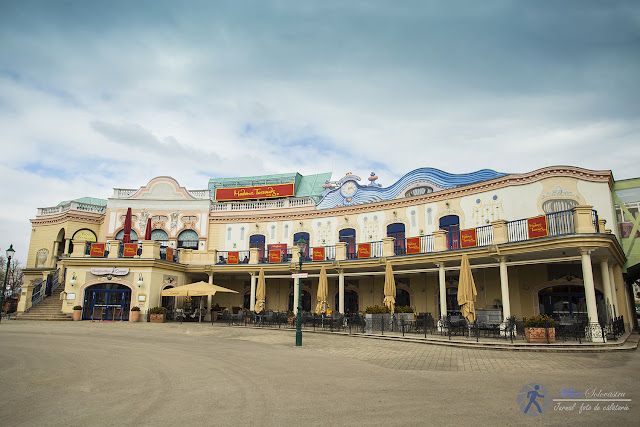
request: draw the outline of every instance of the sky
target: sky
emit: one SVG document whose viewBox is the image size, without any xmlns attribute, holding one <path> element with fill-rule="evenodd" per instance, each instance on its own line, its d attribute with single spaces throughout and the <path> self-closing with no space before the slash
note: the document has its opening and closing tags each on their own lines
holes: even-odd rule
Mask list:
<svg viewBox="0 0 640 427">
<path fill-rule="evenodd" d="M 612 171 L 616 179 L 639 177 L 640 148 L 640 1 L 402 1 L 348 0 L 166 1 L 0 0 L 0 173 L 4 182 L 0 192 L 0 252 L 12 242 L 18 259 L 26 260 L 32 219 L 40 208 L 83 196 L 107 198 L 118 188 L 138 188 L 157 175 L 170 175 L 188 189 L 206 189 L 210 178 L 294 172 L 305 174 L 332 172 L 335 180 L 351 172 L 364 178 L 374 171 L 385 188 L 416 167 L 433 167 L 454 173 L 466 173 L 486 168 L 509 173 L 523 173 L 554 164 Z"/>
</svg>

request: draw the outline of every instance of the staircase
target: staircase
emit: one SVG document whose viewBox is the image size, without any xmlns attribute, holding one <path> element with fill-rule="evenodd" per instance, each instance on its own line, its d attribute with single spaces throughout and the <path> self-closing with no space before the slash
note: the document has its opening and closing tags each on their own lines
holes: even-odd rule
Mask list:
<svg viewBox="0 0 640 427">
<path fill-rule="evenodd" d="M 51 295 L 45 298 L 36 305 L 32 307 L 25 312 L 16 314 L 16 320 L 32 320 L 55 321 L 72 321 L 74 317 L 70 314 L 62 313 L 61 308 L 63 303 L 60 299 L 60 294 L 64 288 L 63 286 L 59 286 L 57 289 L 53 290 Z"/>
</svg>

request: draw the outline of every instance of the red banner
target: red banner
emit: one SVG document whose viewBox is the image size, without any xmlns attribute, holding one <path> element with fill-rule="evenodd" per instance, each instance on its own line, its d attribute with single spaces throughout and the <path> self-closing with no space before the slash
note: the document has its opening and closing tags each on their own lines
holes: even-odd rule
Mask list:
<svg viewBox="0 0 640 427">
<path fill-rule="evenodd" d="M 316 247 L 312 248 L 312 261 L 324 261 L 325 259 L 325 247 Z"/>
<path fill-rule="evenodd" d="M 215 200 L 218 201 L 244 200 L 249 199 L 259 199 L 285 197 L 294 196 L 294 183 L 289 183 L 287 184 L 281 184 L 265 186 L 242 187 L 230 188 L 217 188 L 215 194 Z"/>
<path fill-rule="evenodd" d="M 547 224 L 546 215 L 530 218 L 527 221 L 528 229 L 528 233 L 529 239 L 544 237 L 548 236 Z"/>
<path fill-rule="evenodd" d="M 477 247 L 477 236 L 476 229 L 467 229 L 460 231 L 460 247 L 462 248 Z"/>
<path fill-rule="evenodd" d="M 165 256 L 165 260 L 172 261 L 173 261 L 173 255 L 174 249 L 167 246 Z"/>
<path fill-rule="evenodd" d="M 269 250 L 269 263 L 278 263 L 282 262 L 282 254 L 281 250 Z"/>
<path fill-rule="evenodd" d="M 228 252 L 227 259 L 227 263 L 230 264 L 238 264 L 239 262 L 239 253 L 238 251 L 234 251 L 232 252 Z"/>
<path fill-rule="evenodd" d="M 358 244 L 358 258 L 370 258 L 371 256 L 371 243 L 362 243 Z"/>
<path fill-rule="evenodd" d="M 268 244 L 267 247 L 268 250 L 286 250 L 287 248 L 287 244 Z"/>
<path fill-rule="evenodd" d="M 123 245 L 123 249 L 122 256 L 125 257 L 133 257 L 137 255 L 138 248 L 138 244 L 136 243 L 124 243 Z"/>
<path fill-rule="evenodd" d="M 106 247 L 106 243 L 91 243 L 90 250 L 90 256 L 93 257 L 104 257 L 105 255 Z"/>
<path fill-rule="evenodd" d="M 420 253 L 420 238 L 418 237 L 414 237 L 412 238 L 407 238 L 406 241 L 406 253 L 409 254 L 416 254 Z"/>
</svg>

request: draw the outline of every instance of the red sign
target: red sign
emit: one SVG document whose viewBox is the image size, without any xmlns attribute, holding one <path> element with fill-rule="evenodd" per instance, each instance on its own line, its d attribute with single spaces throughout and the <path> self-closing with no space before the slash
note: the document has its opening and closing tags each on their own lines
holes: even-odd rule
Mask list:
<svg viewBox="0 0 640 427">
<path fill-rule="evenodd" d="M 370 258 L 371 256 L 371 243 L 362 243 L 358 244 L 358 258 Z"/>
<path fill-rule="evenodd" d="M 325 259 L 325 247 L 314 247 L 312 250 L 312 261 L 324 261 Z"/>
<path fill-rule="evenodd" d="M 414 237 L 412 238 L 407 238 L 406 241 L 406 253 L 409 254 L 416 254 L 420 253 L 420 238 L 418 237 Z"/>
<path fill-rule="evenodd" d="M 215 199 L 218 201 L 228 201 L 235 200 L 258 199 L 273 198 L 294 196 L 294 183 L 290 183 L 286 184 L 281 184 L 265 186 L 242 187 L 230 188 L 216 188 Z"/>
<path fill-rule="evenodd" d="M 122 256 L 125 257 L 133 257 L 137 255 L 138 245 L 137 243 L 124 243 L 123 245 L 123 249 Z"/>
<path fill-rule="evenodd" d="M 106 244 L 104 243 L 91 243 L 90 250 L 90 256 L 93 257 L 104 257 L 105 255 L 106 248 Z"/>
<path fill-rule="evenodd" d="M 268 244 L 267 247 L 268 250 L 286 250 L 287 248 L 287 244 Z"/>
<path fill-rule="evenodd" d="M 546 215 L 530 218 L 527 221 L 528 229 L 528 233 L 529 239 L 544 237 L 548 236 L 547 224 Z"/>
<path fill-rule="evenodd" d="M 461 241 L 460 244 L 461 248 L 473 247 L 477 246 L 477 236 L 476 229 L 467 229 L 460 231 L 460 237 Z"/>
<path fill-rule="evenodd" d="M 173 248 L 168 247 L 166 248 L 165 259 L 169 261 L 173 261 Z"/>
<path fill-rule="evenodd" d="M 282 262 L 282 254 L 281 250 L 269 250 L 269 263 L 278 263 Z"/>
<path fill-rule="evenodd" d="M 239 252 L 237 251 L 233 251 L 235 252 L 228 252 L 227 259 L 227 263 L 230 264 L 238 264 L 239 262 Z"/>
</svg>

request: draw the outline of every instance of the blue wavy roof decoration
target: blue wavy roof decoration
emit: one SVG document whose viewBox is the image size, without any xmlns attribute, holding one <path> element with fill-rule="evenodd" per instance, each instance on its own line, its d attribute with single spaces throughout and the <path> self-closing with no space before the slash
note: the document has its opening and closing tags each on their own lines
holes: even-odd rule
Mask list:
<svg viewBox="0 0 640 427">
<path fill-rule="evenodd" d="M 396 199 L 401 192 L 411 185 L 420 182 L 434 187 L 434 192 L 445 189 L 453 188 L 502 177 L 508 174 L 485 169 L 466 174 L 454 174 L 433 168 L 419 168 L 408 173 L 391 186 L 384 188 L 372 186 L 363 186 L 356 184 L 358 189 L 349 202 L 345 197 L 340 194 L 340 189 L 326 189 L 323 195 L 323 198 L 316 207 L 318 209 L 327 209 L 342 206 L 348 206 Z"/>
</svg>

